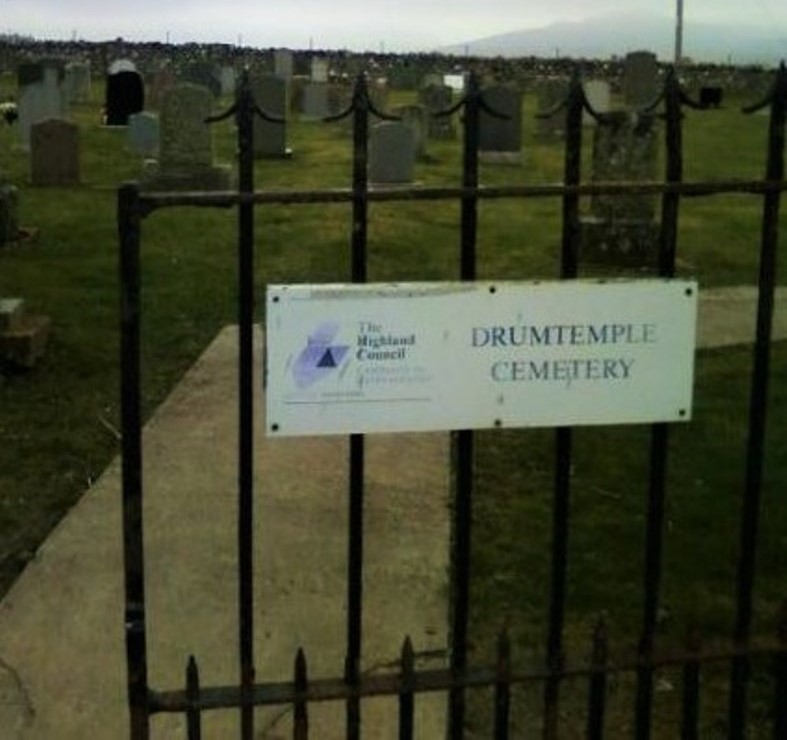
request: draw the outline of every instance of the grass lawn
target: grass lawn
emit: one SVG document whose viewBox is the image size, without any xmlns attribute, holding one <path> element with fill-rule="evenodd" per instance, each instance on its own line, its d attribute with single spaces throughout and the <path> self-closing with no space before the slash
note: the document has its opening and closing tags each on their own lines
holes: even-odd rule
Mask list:
<svg viewBox="0 0 787 740">
<path fill-rule="evenodd" d="M 31 372 L 0 373 L 0 594 L 6 591 L 51 528 L 97 478 L 119 448 L 118 284 L 115 194 L 118 183 L 138 176 L 142 162 L 124 148 L 125 131 L 98 128 L 101 88 L 94 85 L 93 102 L 73 109 L 81 129 L 82 185 L 68 189 L 30 187 L 28 156 L 15 147 L 16 131 L 0 126 L 0 170 L 20 187 L 21 223 L 41 230 L 37 241 L 0 252 L 0 296 L 22 296 L 30 311 L 51 315 L 54 327 L 46 358 Z M 711 639 L 729 636 L 734 612 L 734 584 L 741 503 L 751 353 L 748 347 L 700 352 L 698 358 L 694 420 L 671 433 L 663 594 L 659 639 L 680 641 L 692 625 Z M 475 658 L 491 658 L 495 635 L 505 621 L 510 623 L 515 656 L 539 655 L 544 643 L 548 597 L 553 441 L 551 430 L 506 430 L 478 434 L 471 628 Z M 641 618 L 648 428 L 632 427 L 578 430 L 573 475 L 566 637 L 568 652 L 585 655 L 593 623 L 604 613 L 614 644 L 634 645 Z M 143 389 L 146 415 L 152 412 L 221 327 L 235 320 L 235 211 L 183 209 L 157 213 L 143 224 Z M 341 281 L 349 277 L 350 206 L 261 207 L 256 214 L 256 283 L 260 297 L 266 283 Z M 369 229 L 370 280 L 445 280 L 458 276 L 459 208 L 454 203 L 372 204 Z M 682 275 L 696 277 L 703 288 L 756 282 L 761 200 L 751 196 L 716 196 L 682 203 L 678 249 Z M 479 276 L 486 279 L 550 278 L 558 275 L 560 226 L 559 200 L 483 202 L 479 210 Z M 767 635 L 785 588 L 787 562 L 787 343 L 774 344 L 762 525 L 756 586 L 756 628 Z M 759 178 L 764 171 L 767 117 L 741 115 L 737 100 L 718 112 L 685 112 L 685 178 Z M 294 159 L 256 163 L 257 186 L 283 188 L 348 186 L 351 168 L 350 136 L 340 124 L 294 123 L 288 132 Z M 482 167 L 482 184 L 558 182 L 562 172 L 562 145 L 534 139 L 534 96 L 526 96 L 524 116 L 525 167 Z M 459 141 L 430 144 L 431 161 L 417 164 L 417 181 L 425 185 L 460 183 Z M 704 737 L 723 732 L 723 695 L 712 681 Z M 230 163 L 235 147 L 231 122 L 215 126 L 216 160 Z M 532 689 L 518 705 L 517 726 L 523 732 L 536 722 L 525 713 L 539 701 Z M 631 710 L 622 702 L 610 721 L 622 731 L 630 720 Z M 666 677 L 658 700 L 675 704 L 678 694 Z M 412 99 L 412 94 L 394 93 L 390 105 Z M 787 231 L 781 217 L 782 255 Z M 623 678 L 616 696 L 628 695 Z M 674 736 L 666 723 L 663 737 Z"/>
</svg>

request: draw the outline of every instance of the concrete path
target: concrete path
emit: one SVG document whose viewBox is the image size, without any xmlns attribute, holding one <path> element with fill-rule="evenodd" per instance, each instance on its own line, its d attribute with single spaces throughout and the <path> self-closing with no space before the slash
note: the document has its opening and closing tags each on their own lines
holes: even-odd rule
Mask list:
<svg viewBox="0 0 787 740">
<path fill-rule="evenodd" d="M 236 413 L 236 330 L 224 329 L 150 421 L 144 432 L 150 683 L 158 689 L 180 688 L 188 654 L 197 655 L 203 684 L 235 683 L 237 650 L 235 525 Z M 127 736 L 124 657 L 119 462 L 115 461 L 61 522 L 0 605 L 0 738 L 51 740 L 121 738 Z M 305 647 L 312 677 L 341 674 L 345 640 L 346 476 L 347 447 L 344 438 L 265 440 L 258 427 L 256 453 L 256 661 L 259 680 L 290 679 L 295 649 Z M 404 634 L 437 665 L 445 664 L 447 611 L 449 450 L 447 434 L 374 436 L 368 439 L 365 574 L 365 670 L 374 670 L 397 659 Z M 702 348 L 750 342 L 754 331 L 754 289 L 735 287 L 701 294 L 698 341 Z M 394 701 L 377 700 L 364 704 L 364 738 L 395 738 Z M 438 695 L 419 697 L 417 737 L 430 739 L 444 736 L 444 699 Z M 321 740 L 342 737 L 342 707 L 315 706 L 310 716 Z M 273 740 L 289 736 L 289 714 L 278 711 L 258 712 L 258 737 Z M 237 738 L 236 713 L 220 712 L 206 715 L 203 738 Z M 185 724 L 180 716 L 159 716 L 153 721 L 154 738 L 185 738 Z M 778 289 L 774 336 L 787 339 L 787 288 Z"/>
</svg>

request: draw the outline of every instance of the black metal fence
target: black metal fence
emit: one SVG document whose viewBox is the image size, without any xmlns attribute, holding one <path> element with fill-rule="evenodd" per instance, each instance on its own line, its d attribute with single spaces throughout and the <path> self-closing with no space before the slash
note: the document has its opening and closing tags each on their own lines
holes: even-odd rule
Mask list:
<svg viewBox="0 0 787 740">
<path fill-rule="evenodd" d="M 481 111 L 494 116 L 473 76 L 461 102 L 446 114 L 463 110 L 463 169 L 461 186 L 375 189 L 367 187 L 367 148 L 370 114 L 385 117 L 371 104 L 363 75 L 356 80 L 351 106 L 333 119 L 353 115 L 353 176 L 351 189 L 288 191 L 254 190 L 252 132 L 254 114 L 276 121 L 256 106 L 246 78 L 239 87 L 234 107 L 221 117 L 235 115 L 238 126 L 239 182 L 238 192 L 142 193 L 134 183 L 120 187 L 118 205 L 120 248 L 122 340 L 123 515 L 129 708 L 131 736 L 138 740 L 150 737 L 150 716 L 161 711 L 185 713 L 189 738 L 200 738 L 202 711 L 237 707 L 241 716 L 241 738 L 254 737 L 254 707 L 289 704 L 293 712 L 293 737 L 309 736 L 309 706 L 311 702 L 340 701 L 346 704 L 346 738 L 360 738 L 362 699 L 378 695 L 399 696 L 399 738 L 413 738 L 414 696 L 425 691 L 446 693 L 449 738 L 464 738 L 466 689 L 485 686 L 494 690 L 494 716 L 489 735 L 508 738 L 512 686 L 528 683 L 543 684 L 543 737 L 559 738 L 560 685 L 568 678 L 582 678 L 588 682 L 587 738 L 603 737 L 608 676 L 627 671 L 636 675 L 635 737 L 651 737 L 655 671 L 668 665 L 683 669 L 681 736 L 699 738 L 700 675 L 707 664 L 721 661 L 730 665 L 728 732 L 732 739 L 746 736 L 750 666 L 755 657 L 772 661 L 774 674 L 773 738 L 787 739 L 787 613 L 776 636 L 758 640 L 752 635 L 753 591 L 762 480 L 780 202 L 787 185 L 784 179 L 785 115 L 787 108 L 787 72 L 782 64 L 768 98 L 747 112 L 770 106 L 767 169 L 762 181 L 685 182 L 682 173 L 682 105 L 691 105 L 672 71 L 667 75 L 663 92 L 650 108 L 661 110 L 665 123 L 666 172 L 663 182 L 580 183 L 583 111 L 600 118 L 588 105 L 578 73 L 574 76 L 565 102 L 566 136 L 563 184 L 479 187 L 478 137 Z M 562 198 L 562 245 L 560 277 L 569 280 L 578 275 L 580 234 L 579 205 L 581 195 L 628 193 L 661 195 L 661 227 L 657 270 L 660 277 L 674 276 L 680 199 L 724 193 L 746 193 L 763 198 L 757 323 L 751 387 L 745 485 L 742 495 L 735 630 L 729 643 L 709 649 L 693 639 L 684 650 L 665 654 L 654 646 L 661 583 L 669 425 L 654 424 L 651 431 L 642 625 L 637 653 L 630 660 L 608 661 L 606 629 L 600 622 L 592 639 L 592 659 L 573 664 L 564 653 L 565 594 L 573 432 L 571 428 L 557 428 L 553 497 L 550 599 L 545 660 L 538 665 L 514 667 L 506 632 L 500 634 L 494 666 L 468 665 L 468 620 L 473 489 L 473 431 L 454 432 L 455 451 L 450 642 L 450 667 L 440 670 L 416 670 L 412 644 L 404 639 L 399 670 L 375 676 L 360 672 L 364 509 L 364 437 L 354 434 L 350 441 L 346 653 L 343 675 L 329 680 L 309 680 L 305 654 L 294 655 L 293 680 L 281 683 L 256 683 L 253 650 L 254 620 L 252 583 L 253 527 L 252 517 L 254 249 L 254 207 L 259 205 L 352 202 L 351 281 L 367 281 L 367 209 L 370 201 L 457 200 L 461 203 L 460 249 L 462 281 L 476 278 L 477 206 L 482 199 Z M 140 244 L 142 220 L 158 209 L 183 205 L 238 208 L 239 432 L 238 485 L 239 682 L 232 686 L 201 687 L 196 659 L 189 659 L 184 690 L 159 691 L 148 684 L 142 510 L 140 375 Z"/>
</svg>

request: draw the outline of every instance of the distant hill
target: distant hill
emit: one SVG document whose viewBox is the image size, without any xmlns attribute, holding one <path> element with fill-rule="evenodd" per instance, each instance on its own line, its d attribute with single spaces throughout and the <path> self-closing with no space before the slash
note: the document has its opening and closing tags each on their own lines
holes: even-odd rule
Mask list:
<svg viewBox="0 0 787 740">
<path fill-rule="evenodd" d="M 514 31 L 441 48 L 440 52 L 461 55 L 468 53 L 475 56 L 524 56 L 593 58 L 606 59 L 615 55 L 622 56 L 629 51 L 647 49 L 656 52 L 661 60 L 670 61 L 674 57 L 675 19 L 664 16 L 622 13 L 591 17 L 583 21 L 555 23 L 541 28 Z M 684 23 L 683 54 L 695 61 L 725 63 L 729 60 L 736 64 L 774 64 L 787 57 L 787 29 L 699 24 L 686 19 Z"/>
</svg>

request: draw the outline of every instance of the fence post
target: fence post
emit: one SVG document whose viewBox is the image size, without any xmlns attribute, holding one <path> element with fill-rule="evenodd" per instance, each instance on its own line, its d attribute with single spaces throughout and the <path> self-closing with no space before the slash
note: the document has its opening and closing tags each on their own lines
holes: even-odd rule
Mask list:
<svg viewBox="0 0 787 740">
<path fill-rule="evenodd" d="M 737 581 L 737 608 L 733 639 L 741 649 L 749 643 L 752 617 L 752 600 L 764 457 L 770 357 L 770 350 L 776 277 L 779 225 L 780 191 L 767 191 L 764 196 L 759 273 L 759 287 L 755 344 L 750 394 L 749 428 L 747 446 L 745 484 L 743 497 Z M 787 106 L 787 72 L 782 62 L 770 95 L 771 112 L 769 126 L 766 182 L 777 182 L 784 179 L 785 113 Z M 732 739 L 743 737 L 746 720 L 747 688 L 750 661 L 743 654 L 732 661 L 729 713 L 729 732 Z"/>
<path fill-rule="evenodd" d="M 120 247 L 121 379 L 122 463 L 123 537 L 125 588 L 125 624 L 130 720 L 130 735 L 133 740 L 148 740 L 150 731 L 146 643 L 143 519 L 141 412 L 140 381 L 140 229 L 141 215 L 138 185 L 131 183 L 122 185 L 118 192 L 118 223 Z"/>
</svg>

